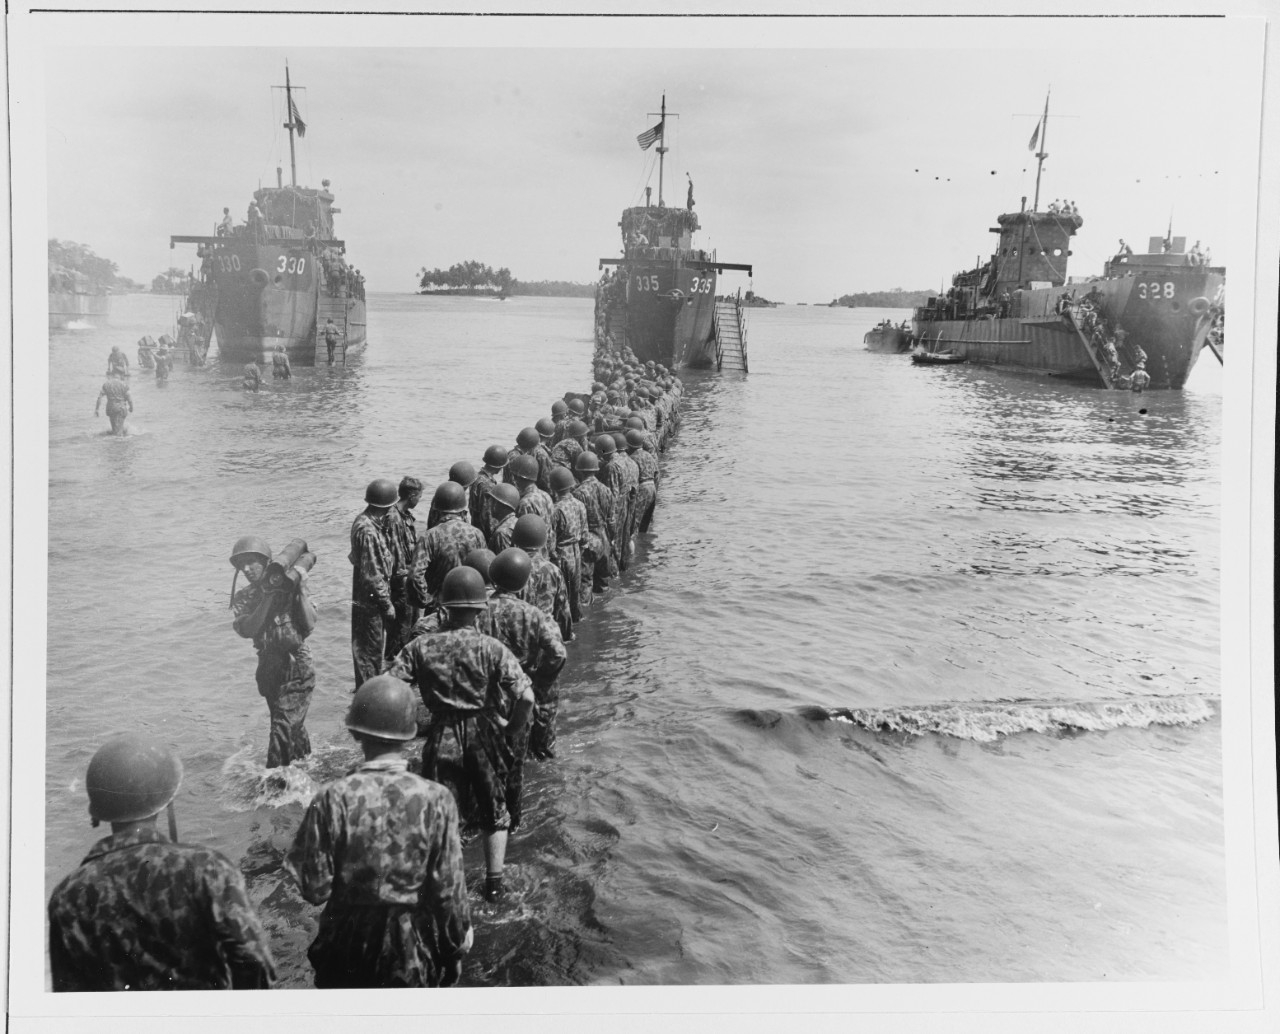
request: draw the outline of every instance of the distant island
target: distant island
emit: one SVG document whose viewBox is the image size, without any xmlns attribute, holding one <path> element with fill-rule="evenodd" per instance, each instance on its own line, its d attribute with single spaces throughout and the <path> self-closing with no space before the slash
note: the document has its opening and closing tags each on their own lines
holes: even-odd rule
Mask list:
<svg viewBox="0 0 1280 1034">
<path fill-rule="evenodd" d="M 885 291 L 865 292 L 843 295 L 831 302 L 830 307 L 914 308 L 925 305 L 928 299 L 938 293 L 928 290 L 906 291 L 900 288 Z"/>
<path fill-rule="evenodd" d="M 526 296 L 593 297 L 595 284 L 552 280 L 536 281 L 523 281 L 516 279 L 506 267 L 495 269 L 475 259 L 452 265 L 448 270 L 422 268 L 419 272 L 419 293 L 433 295 L 456 295 L 490 297 Z"/>
<path fill-rule="evenodd" d="M 776 307 L 782 303 L 771 301 L 757 294 L 750 290 L 744 293 L 742 300 L 742 305 L 750 307 Z"/>
<path fill-rule="evenodd" d="M 142 291 L 143 287 L 129 278 L 119 275 L 117 264 L 107 259 L 97 256 L 89 246 L 70 241 L 48 239 L 49 290 L 72 290 L 82 293 L 104 294 L 111 293 L 121 294 Z"/>
</svg>

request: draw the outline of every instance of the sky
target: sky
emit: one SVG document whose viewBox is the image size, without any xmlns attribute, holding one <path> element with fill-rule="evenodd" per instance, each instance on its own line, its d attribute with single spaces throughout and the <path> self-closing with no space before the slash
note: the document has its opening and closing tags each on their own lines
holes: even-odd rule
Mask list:
<svg viewBox="0 0 1280 1034">
<path fill-rule="evenodd" d="M 499 19 L 453 34 L 420 19 L 364 19 L 359 32 L 334 32 L 332 20 L 278 19 L 228 33 L 226 21 L 116 22 L 85 17 L 50 39 L 43 64 L 48 235 L 87 244 L 138 282 L 195 260 L 192 245 L 169 250 L 169 234 L 210 233 L 225 204 L 242 220 L 253 189 L 291 176 L 281 86 L 287 60 L 308 132 L 297 144 L 298 182 L 312 187 L 329 178 L 340 209 L 336 230 L 373 291 L 411 291 L 419 270 L 475 259 L 525 279 L 595 280 L 599 258 L 619 254 L 619 212 L 659 186 L 655 150 L 642 151 L 634 138 L 653 123 L 664 93 L 670 112 L 663 194 L 668 203 L 683 204 L 690 175 L 702 228 L 695 242 L 727 261 L 753 264 L 753 275 L 727 273 L 720 282 L 785 302 L 824 302 L 848 292 L 936 287 L 993 249 L 995 217 L 1035 195 L 1036 162 L 1028 144 L 1051 90 L 1041 201 L 1073 199 L 1085 220 L 1070 263 L 1073 276 L 1098 272 L 1121 236 L 1137 247 L 1168 228 L 1210 247 L 1216 261 L 1230 265 L 1251 248 L 1261 67 L 1259 42 L 1237 22 L 1188 19 L 1136 23 L 1113 20 L 901 21 L 810 24 L 791 34 L 772 24 L 693 22 L 680 39 L 619 20 L 597 18 L 589 30 Z"/>
</svg>

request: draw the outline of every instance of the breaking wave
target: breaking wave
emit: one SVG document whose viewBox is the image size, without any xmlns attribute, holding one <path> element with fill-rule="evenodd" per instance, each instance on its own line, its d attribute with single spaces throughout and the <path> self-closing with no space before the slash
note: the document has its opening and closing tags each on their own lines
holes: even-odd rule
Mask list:
<svg viewBox="0 0 1280 1034">
<path fill-rule="evenodd" d="M 819 722 L 830 721 L 857 726 L 873 732 L 913 736 L 938 735 L 987 743 L 1004 737 L 1028 733 L 1063 736 L 1125 728 L 1147 728 L 1153 726 L 1190 726 L 1211 720 L 1218 714 L 1215 702 L 1200 695 L 1144 697 L 1091 702 L 1011 701 L 983 701 L 885 708 L 845 708 L 803 707 L 797 713 L 803 719 Z M 744 721 L 770 729 L 786 719 L 782 712 L 743 710 L 736 713 Z"/>
</svg>

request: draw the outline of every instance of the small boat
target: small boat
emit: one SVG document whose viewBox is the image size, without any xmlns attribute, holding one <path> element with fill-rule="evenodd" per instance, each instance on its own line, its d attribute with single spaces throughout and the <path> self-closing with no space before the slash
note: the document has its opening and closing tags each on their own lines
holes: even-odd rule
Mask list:
<svg viewBox="0 0 1280 1034">
<path fill-rule="evenodd" d="M 966 356 L 946 351 L 938 352 L 916 351 L 911 357 L 913 363 L 919 365 L 952 365 L 966 362 Z"/>
<path fill-rule="evenodd" d="M 881 353 L 902 353 L 910 351 L 913 341 L 910 327 L 905 324 L 896 325 L 886 318 L 874 328 L 864 334 L 864 343 L 866 350 Z"/>
</svg>

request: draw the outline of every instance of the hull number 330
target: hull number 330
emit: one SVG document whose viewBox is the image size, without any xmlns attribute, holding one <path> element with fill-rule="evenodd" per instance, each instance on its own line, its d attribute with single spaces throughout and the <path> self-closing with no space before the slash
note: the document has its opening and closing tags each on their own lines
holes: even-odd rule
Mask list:
<svg viewBox="0 0 1280 1034">
<path fill-rule="evenodd" d="M 306 256 L 288 256 L 282 255 L 278 257 L 277 273 L 295 273 L 300 274 L 304 272 L 306 261 Z"/>
</svg>

